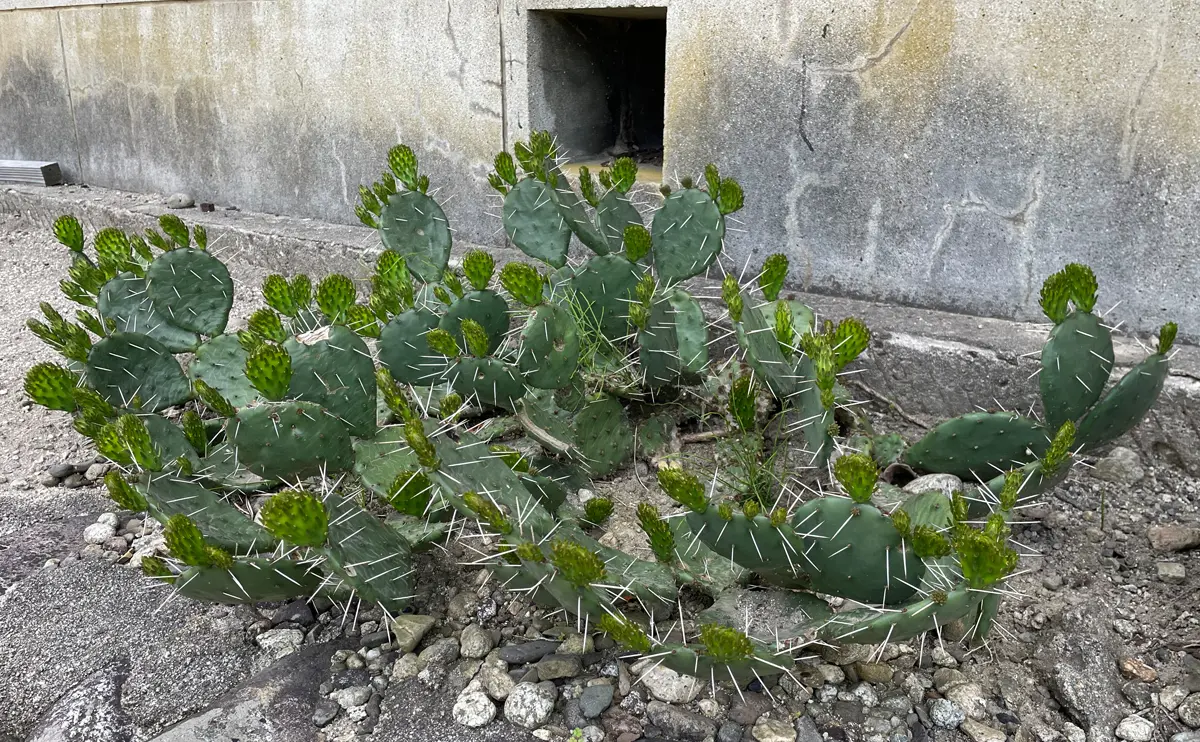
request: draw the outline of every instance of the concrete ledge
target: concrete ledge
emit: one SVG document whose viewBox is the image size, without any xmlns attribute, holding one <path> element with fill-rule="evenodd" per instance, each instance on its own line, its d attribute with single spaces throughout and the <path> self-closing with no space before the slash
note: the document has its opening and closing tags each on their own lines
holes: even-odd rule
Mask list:
<svg viewBox="0 0 1200 742">
<path fill-rule="evenodd" d="M 858 316 L 872 328 L 875 337 L 857 379 L 929 423 L 977 409 L 1000 408 L 1026 410 L 1036 406 L 1038 355 L 1049 326 L 804 293 L 796 295 L 815 309 L 820 317 Z M 192 209 L 178 212 L 185 220 L 206 225 L 211 244 L 226 257 L 281 273 L 307 272 L 316 275 L 337 271 L 361 277 L 370 271 L 370 256 L 380 249 L 374 230 L 304 219 L 237 211 L 202 212 Z M 168 211 L 158 197 L 70 185 L 62 188 L 10 187 L 0 192 L 0 212 L 18 213 L 46 229 L 62 213 L 75 213 L 93 231 L 105 225 L 140 231 L 155 225 L 157 216 Z M 1179 345 L 1168 381 L 1157 406 L 1131 437 L 1130 443 L 1146 454 L 1167 459 L 1200 476 L 1200 347 Z M 1146 355 L 1136 338 L 1121 337 L 1116 341 L 1117 375 Z M 699 295 L 714 297 L 719 294 L 715 281 L 697 280 L 692 288 Z M 499 263 L 525 258 L 513 249 L 492 250 Z M 458 243 L 457 255 L 472 246 Z"/>
</svg>

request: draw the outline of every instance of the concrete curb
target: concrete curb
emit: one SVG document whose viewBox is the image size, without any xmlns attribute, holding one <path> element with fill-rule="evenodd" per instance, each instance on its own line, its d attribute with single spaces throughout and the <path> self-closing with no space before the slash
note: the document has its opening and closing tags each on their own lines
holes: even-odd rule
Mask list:
<svg viewBox="0 0 1200 742">
<path fill-rule="evenodd" d="M 1030 377 L 1038 370 L 1038 355 L 1048 327 L 1038 324 L 979 317 L 858 300 L 802 293 L 795 296 L 813 307 L 821 317 L 859 316 L 874 332 L 873 346 L 860 364 L 861 373 L 856 380 L 920 418 L 933 422 L 973 410 L 998 408 L 1026 410 L 1037 405 L 1037 382 Z M 369 272 L 369 257 L 379 249 L 373 229 L 312 220 L 238 211 L 201 212 L 193 209 L 175 212 L 189 221 L 206 225 L 210 242 L 225 255 L 268 270 L 284 273 L 305 272 L 317 275 L 336 271 L 359 277 Z M 107 226 L 139 231 L 155 225 L 158 215 L 168 212 L 157 197 L 79 186 L 54 188 L 10 187 L 0 192 L 0 212 L 16 213 L 47 229 L 59 214 L 74 213 L 91 229 Z M 1158 405 L 1131 436 L 1131 443 L 1145 455 L 1162 457 L 1200 476 L 1200 348 L 1180 345 Z M 1123 337 L 1116 342 L 1117 375 L 1146 355 L 1135 338 Z M 697 296 L 716 297 L 719 293 L 716 282 L 700 279 L 692 287 Z M 518 250 L 490 249 L 500 263 L 525 258 Z M 716 318 L 724 314 L 709 297 L 705 312 Z M 456 254 L 472 246 L 458 244 Z"/>
</svg>

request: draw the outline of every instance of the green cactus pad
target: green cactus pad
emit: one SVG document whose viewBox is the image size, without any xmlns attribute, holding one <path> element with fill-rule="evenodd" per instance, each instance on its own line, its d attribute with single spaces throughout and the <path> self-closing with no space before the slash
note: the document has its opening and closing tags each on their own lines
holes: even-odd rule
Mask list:
<svg viewBox="0 0 1200 742">
<path fill-rule="evenodd" d="M 150 514 L 164 524 L 173 516 L 185 515 L 198 527 L 206 542 L 234 554 L 265 553 L 274 549 L 277 543 L 270 533 L 214 493 L 202 486 L 179 478 L 172 474 L 165 473 L 144 477 L 135 487 L 148 504 Z"/>
<path fill-rule="evenodd" d="M 184 329 L 173 323 L 165 312 L 160 313 L 147 294 L 147 285 L 145 280 L 130 273 L 121 273 L 104 285 L 100 292 L 97 307 L 102 317 L 115 323 L 117 331 L 134 332 L 149 335 L 161 343 L 172 353 L 193 351 L 201 341 L 198 334 Z"/>
<path fill-rule="evenodd" d="M 81 224 L 75 216 L 67 214 L 58 217 L 53 224 L 53 231 L 57 240 L 74 252 L 81 253 L 84 248 L 84 234 Z"/>
<path fill-rule="evenodd" d="M 73 413 L 77 406 L 74 390 L 78 382 L 77 375 L 65 367 L 52 363 L 39 363 L 29 369 L 24 380 L 24 391 L 32 401 L 47 408 Z"/>
<path fill-rule="evenodd" d="M 492 290 L 467 292 L 463 297 L 454 301 L 440 321 L 439 327 L 453 334 L 460 347 L 467 348 L 460 326 L 463 319 L 472 319 L 482 326 L 489 339 L 488 354 L 494 353 L 500 346 L 509 329 L 508 306 L 504 299 Z"/>
<path fill-rule="evenodd" d="M 364 485 L 381 497 L 388 497 L 393 483 L 401 473 L 418 468 L 419 464 L 416 456 L 406 444 L 403 426 L 390 426 L 381 429 L 374 439 L 354 441 L 354 471 Z M 429 421 L 426 427 L 428 433 L 434 432 L 439 424 L 435 421 Z"/>
<path fill-rule="evenodd" d="M 350 500 L 331 494 L 324 499 L 329 515 L 328 545 L 324 550 L 329 565 L 341 581 L 353 588 L 356 596 L 367 602 L 381 605 L 390 613 L 395 614 L 402 610 L 412 598 L 411 551 L 409 544 L 399 533 L 388 527 Z"/>
<path fill-rule="evenodd" d="M 282 479 L 293 480 L 318 474 L 323 470 L 332 473 L 349 468 L 354 463 L 349 429 L 338 419 L 313 402 L 298 401 L 265 404 L 240 410 L 230 421 L 227 433 L 230 442 L 237 450 L 242 464 L 259 476 L 269 480 Z"/>
<path fill-rule="evenodd" d="M 175 585 L 180 594 L 194 600 L 230 605 L 285 601 L 312 595 L 319 587 L 321 580 L 309 567 L 295 561 L 252 558 L 235 560 L 228 570 L 211 567 L 191 567 L 176 578 Z"/>
<path fill-rule="evenodd" d="M 927 491 L 910 495 L 904 500 L 899 509 L 907 514 L 911 530 L 924 525 L 939 531 L 947 529 L 952 524 L 952 518 L 949 500 L 941 490 L 927 490 Z"/>
<path fill-rule="evenodd" d="M 226 266 L 206 251 L 193 249 L 176 249 L 158 256 L 147 269 L 146 276 L 147 295 L 159 312 L 166 315 L 173 324 L 186 330 L 210 336 L 221 334 L 225 330 L 233 300 L 233 284 Z"/>
<path fill-rule="evenodd" d="M 803 555 L 806 546 L 789 525 L 774 526 L 768 517 L 760 515 L 748 519 L 742 512 L 733 512 L 729 521 L 722 517 L 718 507 L 709 507 L 703 512 L 688 511 L 687 520 L 689 530 L 717 555 L 732 563 L 757 574 L 767 583 L 785 587 L 804 585 L 806 571 L 812 568 Z"/>
<path fill-rule="evenodd" d="M 629 333 L 629 303 L 633 301 L 635 289 L 641 275 L 639 269 L 622 256 L 614 254 L 591 258 L 573 277 L 571 284 L 582 303 L 591 312 L 605 337 L 613 339 L 622 337 Z"/>
<path fill-rule="evenodd" d="M 446 358 L 430 351 L 425 335 L 438 325 L 439 317 L 428 309 L 416 308 L 397 315 L 382 329 L 378 348 L 380 361 L 399 382 L 421 386 L 431 386 L 444 376 L 450 366 Z"/>
<path fill-rule="evenodd" d="M 745 355 L 746 362 L 760 379 L 766 384 L 777 399 L 787 400 L 800 392 L 801 379 L 792 362 L 785 358 L 775 338 L 771 318 L 766 314 L 769 309 L 773 315 L 774 304 L 757 307 L 744 302 L 741 320 L 735 327 L 739 343 Z"/>
<path fill-rule="evenodd" d="M 521 349 L 518 358 L 518 366 L 527 384 L 544 389 L 557 389 L 567 385 L 576 372 L 579 363 L 580 347 L 579 328 L 573 316 L 565 308 L 548 304 L 537 306 L 521 334 Z"/>
<path fill-rule="evenodd" d="M 610 253 L 620 253 L 623 248 L 626 228 L 631 225 L 643 226 L 643 222 L 640 214 L 625 194 L 617 190 L 611 190 L 601 198 L 596 208 L 596 219 L 598 231 L 608 242 Z"/>
<path fill-rule="evenodd" d="M 231 404 L 236 407 L 243 407 L 262 398 L 246 377 L 244 371 L 247 355 L 235 335 L 220 335 L 202 344 L 197 348 L 195 358 L 186 371 L 193 381 L 203 381 L 216 390 Z"/>
<path fill-rule="evenodd" d="M 589 216 L 583 199 L 573 190 L 568 179 L 555 167 L 550 167 L 549 180 L 551 185 L 558 184 L 548 191 L 556 203 L 558 211 L 562 219 L 580 241 L 598 255 L 607 254 L 611 249 L 609 243 L 592 222 Z"/>
<path fill-rule="evenodd" d="M 352 435 L 361 438 L 372 438 L 376 430 L 376 384 L 374 364 L 365 342 L 348 328 L 341 326 L 330 326 L 314 333 L 287 340 L 285 347 L 291 356 L 293 370 L 289 391 L 290 398 L 316 403 L 344 423 Z"/>
<path fill-rule="evenodd" d="M 288 490 L 274 495 L 264 504 L 260 512 L 260 518 L 263 526 L 276 538 L 298 546 L 314 547 L 325 544 L 329 524 L 328 515 L 322 502 L 312 495 L 301 490 Z"/>
<path fill-rule="evenodd" d="M 524 396 L 526 389 L 521 376 L 513 366 L 497 359 L 466 357 L 460 359 L 450 373 L 452 386 L 465 399 L 477 399 L 480 403 L 509 410 L 515 410 L 520 399 Z"/>
<path fill-rule="evenodd" d="M 181 457 L 185 458 L 192 467 L 199 467 L 200 458 L 180 427 L 164 416 L 151 414 L 139 416 L 163 462 L 175 462 Z"/>
<path fill-rule="evenodd" d="M 890 519 L 872 505 L 857 503 L 847 498 L 826 496 L 805 503 L 794 513 L 791 526 L 805 541 L 806 566 L 812 588 L 818 592 L 838 595 L 864 603 L 892 605 L 906 601 L 914 595 L 925 574 L 925 566 L 912 549 L 903 547 L 903 539 Z"/>
<path fill-rule="evenodd" d="M 706 321 L 699 303 L 682 289 L 672 288 L 654 298 L 646 327 L 638 332 L 639 358 L 646 377 L 646 385 L 653 389 L 671 385 L 696 383 L 708 363 Z"/>
<path fill-rule="evenodd" d="M 550 186 L 534 178 L 524 178 L 504 196 L 503 219 L 505 231 L 509 238 L 523 253 L 559 269 L 565 265 L 572 232 L 560 214 Z"/>
<path fill-rule="evenodd" d="M 950 473 L 970 482 L 990 478 L 997 473 L 1021 466 L 1044 453 L 1050 442 L 1049 434 L 1044 427 L 1033 421 L 1010 412 L 980 413 L 969 414 L 943 422 L 907 450 L 904 457 L 905 463 L 921 472 Z"/>
<path fill-rule="evenodd" d="M 452 244 L 452 238 L 446 217 L 441 207 L 430 197 L 414 190 L 391 195 L 380 216 L 380 233 L 385 247 L 398 253 L 404 258 L 409 271 L 426 283 L 433 283 L 440 280 L 449 260 Z"/>
<path fill-rule="evenodd" d="M 1039 378 L 1047 428 L 1056 429 L 1064 422 L 1079 420 L 1103 394 L 1114 360 L 1111 333 L 1096 316 L 1085 312 L 1076 311 L 1054 327 L 1043 349 L 1041 359 L 1042 367 Z"/>
<path fill-rule="evenodd" d="M 548 395 L 527 395 L 518 413 L 518 417 L 526 431 L 548 449 L 568 458 L 593 477 L 605 476 L 627 462 L 633 453 L 634 435 L 623 408 L 615 398 L 603 397 L 587 402 L 578 412 L 560 409 Z"/>
<path fill-rule="evenodd" d="M 654 218 L 652 225 L 653 251 L 655 270 L 660 280 L 667 284 L 673 284 L 703 273 L 715 260 L 722 249 L 725 230 L 724 218 L 709 195 L 697 189 L 682 189 L 668 196 Z"/>
<path fill-rule="evenodd" d="M 183 402 L 191 398 L 191 385 L 176 360 L 162 344 L 148 336 L 134 333 L 116 332 L 96 342 L 89 354 L 87 370 L 88 383 L 110 403 L 116 406 L 126 406 L 136 397 L 140 398 L 144 411 L 157 411 Z"/>
<path fill-rule="evenodd" d="M 931 597 L 907 604 L 902 611 L 881 611 L 870 609 L 861 609 L 840 613 L 814 626 L 818 638 L 823 640 L 869 644 L 885 641 L 904 641 L 934 628 L 972 615 L 987 593 L 971 590 L 963 584 L 935 599 Z"/>
<path fill-rule="evenodd" d="M 1088 413 L 1079 424 L 1076 443 L 1083 446 L 1084 451 L 1089 451 L 1114 440 L 1125 434 L 1139 423 L 1151 409 L 1158 397 L 1169 374 L 1169 363 L 1166 355 L 1152 354 L 1128 371 L 1121 379 Z"/>
</svg>

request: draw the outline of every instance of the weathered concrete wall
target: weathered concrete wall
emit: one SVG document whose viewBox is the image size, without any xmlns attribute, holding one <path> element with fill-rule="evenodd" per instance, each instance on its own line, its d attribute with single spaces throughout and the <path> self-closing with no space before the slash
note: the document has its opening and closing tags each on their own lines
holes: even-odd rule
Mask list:
<svg viewBox="0 0 1200 742">
<path fill-rule="evenodd" d="M 484 177 L 493 153 L 547 120 L 530 90 L 558 49 L 539 36 L 531 11 L 608 6 L 667 6 L 665 173 L 695 173 L 711 158 L 746 186 L 745 231 L 729 235 L 731 258 L 754 262 L 779 249 L 792 254 L 796 285 L 813 292 L 879 299 L 1000 317 L 1034 319 L 1040 280 L 1069 260 L 1093 265 L 1101 277 L 1104 308 L 1121 301 L 1112 317 L 1142 331 L 1177 318 L 1185 338 L 1200 338 L 1200 266 L 1191 244 L 1200 230 L 1200 6 L 1175 0 L 758 0 L 742 2 L 615 0 L 265 0 L 261 2 L 167 2 L 0 11 L 0 153 L 60 160 L 69 176 L 124 189 L 165 192 L 185 188 L 202 198 L 260 210 L 350 221 L 356 185 L 381 169 L 383 152 L 399 138 L 419 148 L 461 236 L 493 246 L 498 238 Z M 0 8 L 33 5 L 38 0 L 0 0 Z"/>
</svg>

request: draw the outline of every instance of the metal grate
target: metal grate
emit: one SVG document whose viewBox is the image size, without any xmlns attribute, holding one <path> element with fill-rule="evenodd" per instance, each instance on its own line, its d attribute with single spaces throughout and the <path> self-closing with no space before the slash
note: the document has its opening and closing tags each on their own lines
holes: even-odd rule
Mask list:
<svg viewBox="0 0 1200 742">
<path fill-rule="evenodd" d="M 62 181 L 62 176 L 58 162 L 27 161 L 15 160 L 0 160 L 0 182 L 9 182 L 26 183 L 46 186 L 59 185 Z"/>
</svg>

